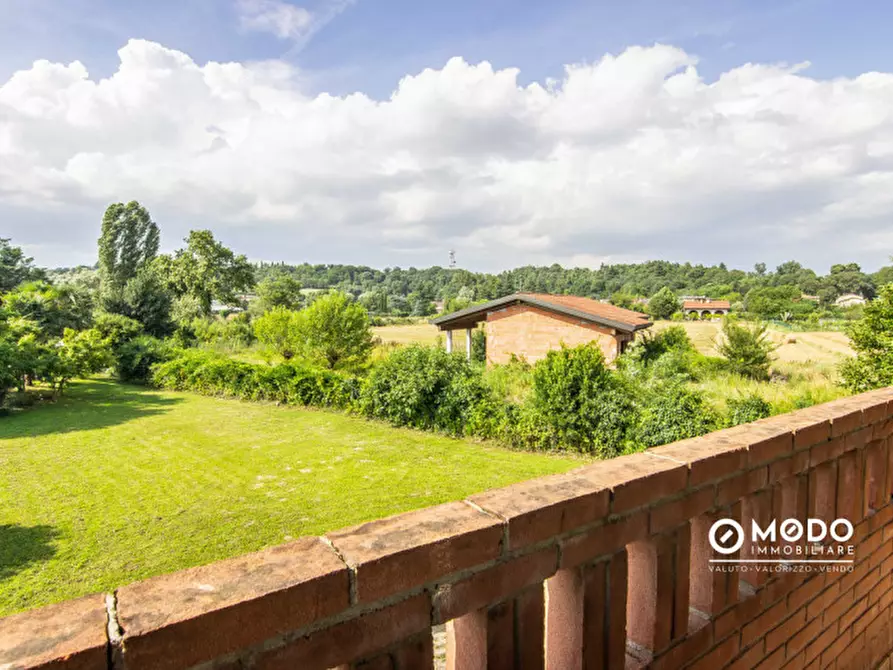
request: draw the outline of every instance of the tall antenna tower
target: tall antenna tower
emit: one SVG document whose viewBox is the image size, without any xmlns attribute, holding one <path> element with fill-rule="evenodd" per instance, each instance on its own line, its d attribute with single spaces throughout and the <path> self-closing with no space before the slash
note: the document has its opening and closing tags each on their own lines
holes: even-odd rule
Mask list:
<svg viewBox="0 0 893 670">
<path fill-rule="evenodd" d="M 450 269 L 454 269 L 456 268 L 456 264 L 455 251 L 451 249 L 450 251 L 449 249 L 449 267 Z"/>
</svg>

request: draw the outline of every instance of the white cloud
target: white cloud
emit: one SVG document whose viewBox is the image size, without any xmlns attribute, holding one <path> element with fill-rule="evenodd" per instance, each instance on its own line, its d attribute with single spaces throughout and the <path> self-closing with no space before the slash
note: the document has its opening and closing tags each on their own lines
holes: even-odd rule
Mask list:
<svg viewBox="0 0 893 670">
<path fill-rule="evenodd" d="M 606 258 L 683 257 L 746 262 L 779 257 L 821 262 L 850 253 L 886 255 L 872 240 L 882 239 L 893 214 L 893 75 L 882 72 L 830 81 L 812 79 L 802 67 L 744 64 L 709 84 L 699 77 L 694 57 L 673 46 L 634 47 L 591 64 L 569 65 L 560 81 L 518 85 L 518 71 L 452 59 L 442 68 L 404 77 L 388 100 L 304 94 L 296 70 L 284 63 L 195 63 L 189 56 L 151 42 L 132 40 L 120 50 L 120 67 L 110 78 L 95 80 L 79 62 L 66 65 L 41 61 L 0 85 L 0 203 L 24 210 L 103 208 L 109 201 L 134 197 L 159 206 L 176 219 L 210 223 L 219 230 L 253 227 L 263 239 L 254 254 L 277 259 L 281 239 L 310 239 L 337 252 L 349 248 L 367 250 L 369 263 L 388 263 L 412 250 L 450 249 L 481 266 L 502 267 L 527 262 L 592 262 Z M 299 16 L 274 24 L 287 37 L 303 30 Z M 84 238 L 84 249 L 93 245 L 93 229 Z"/>
<path fill-rule="evenodd" d="M 307 9 L 279 0 L 238 0 L 237 5 L 241 25 L 244 29 L 271 33 L 281 39 L 296 39 L 304 36 L 313 24 L 313 15 Z"/>
</svg>

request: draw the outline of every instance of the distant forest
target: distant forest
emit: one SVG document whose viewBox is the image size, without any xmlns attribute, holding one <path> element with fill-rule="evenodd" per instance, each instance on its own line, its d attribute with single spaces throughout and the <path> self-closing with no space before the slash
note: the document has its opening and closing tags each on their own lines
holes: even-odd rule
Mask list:
<svg viewBox="0 0 893 670">
<path fill-rule="evenodd" d="M 893 282 L 893 266 L 887 266 L 872 274 L 864 273 L 857 263 L 835 264 L 827 275 L 822 276 L 794 261 L 782 263 L 773 271 L 760 262 L 750 271 L 729 269 L 723 264 L 709 266 L 663 261 L 651 261 L 637 264 L 602 265 L 599 269 L 565 268 L 557 264 L 545 267 L 526 266 L 495 274 L 437 267 L 422 269 L 387 268 L 380 270 L 364 266 L 260 263 L 256 265 L 257 281 L 282 274 L 289 274 L 306 289 L 340 289 L 364 301 L 372 312 L 428 314 L 430 302 L 443 300 L 447 305 L 492 299 L 514 292 L 538 292 L 577 295 L 609 300 L 620 305 L 634 304 L 637 298 L 649 298 L 665 287 L 680 295 L 701 295 L 738 303 L 774 303 L 770 305 L 747 305 L 748 311 L 761 312 L 768 317 L 781 317 L 781 312 L 812 310 L 817 306 L 830 306 L 839 295 L 854 293 L 871 300 L 878 286 Z M 798 309 L 796 305 L 804 294 L 819 299 Z"/>
<path fill-rule="evenodd" d="M 886 266 L 874 273 L 864 273 L 857 263 L 835 264 L 827 275 L 821 275 L 795 261 L 788 261 L 772 270 L 758 262 L 751 271 L 727 268 L 725 264 L 711 266 L 663 261 L 649 261 L 644 263 L 604 265 L 597 269 L 550 266 L 526 266 L 494 274 L 439 267 L 420 269 L 384 268 L 337 264 L 292 264 L 263 262 L 254 264 L 256 280 L 259 285 L 287 276 L 307 292 L 314 290 L 340 290 L 350 294 L 363 303 L 372 314 L 425 316 L 433 314 L 439 308 L 449 310 L 516 292 L 536 292 L 577 295 L 609 300 L 619 306 L 636 307 L 665 287 L 678 296 L 697 295 L 729 300 L 735 309 L 771 319 L 823 317 L 839 296 L 852 293 L 871 300 L 879 287 L 893 282 L 893 266 Z M 57 282 L 78 277 L 82 280 L 93 273 L 93 268 L 52 269 L 49 273 Z"/>
</svg>

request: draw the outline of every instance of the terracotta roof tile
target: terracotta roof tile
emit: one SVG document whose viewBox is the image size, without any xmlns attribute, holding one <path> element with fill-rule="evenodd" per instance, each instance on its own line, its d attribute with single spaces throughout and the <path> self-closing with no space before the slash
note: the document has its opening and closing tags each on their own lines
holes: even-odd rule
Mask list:
<svg viewBox="0 0 893 670">
<path fill-rule="evenodd" d="M 730 309 L 730 302 L 725 300 L 709 300 L 703 301 L 691 300 L 683 301 L 683 309 Z"/>
<path fill-rule="evenodd" d="M 532 293 L 521 293 L 520 296 L 528 296 L 537 300 L 562 306 L 595 316 L 634 326 L 643 323 L 647 323 L 649 318 L 646 314 L 618 307 L 589 298 L 567 295 L 559 295 Z"/>
</svg>

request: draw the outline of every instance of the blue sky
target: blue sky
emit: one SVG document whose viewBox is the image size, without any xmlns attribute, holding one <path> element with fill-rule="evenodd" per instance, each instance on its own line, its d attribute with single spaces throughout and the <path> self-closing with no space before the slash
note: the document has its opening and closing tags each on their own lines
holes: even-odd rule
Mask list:
<svg viewBox="0 0 893 670">
<path fill-rule="evenodd" d="M 356 0 L 324 27 L 302 49 L 293 54 L 290 41 L 240 28 L 236 6 L 224 0 L 0 0 L 4 15 L 0 28 L 0 80 L 40 59 L 63 62 L 82 60 L 93 75 L 103 76 L 115 71 L 117 50 L 131 37 L 141 37 L 190 54 L 197 62 L 262 60 L 282 57 L 308 71 L 315 88 L 335 93 L 364 92 L 380 98 L 389 94 L 403 75 L 442 66 L 450 56 L 461 55 L 470 62 L 488 60 L 496 67 L 519 67 L 523 82 L 560 76 L 564 64 L 597 59 L 606 52 L 621 52 L 626 46 L 666 42 L 699 56 L 701 73 L 709 79 L 732 67 L 747 62 L 811 62 L 810 75 L 823 78 L 854 75 L 887 66 L 893 59 L 893 40 L 888 39 L 893 6 L 885 2 L 849 2 L 838 0 L 645 0 L 585 2 L 581 1 L 453 0 L 449 2 L 419 2 L 415 0 Z M 297 3 L 314 10 L 326 3 Z"/>
<path fill-rule="evenodd" d="M 12 237 L 45 265 L 93 262 L 101 210 L 111 201 L 139 199 L 162 225 L 164 247 L 173 248 L 191 227 L 209 227 L 255 259 L 421 266 L 443 262 L 450 247 L 468 268 L 495 269 L 528 263 L 596 264 L 662 258 L 747 267 L 795 258 L 822 270 L 833 262 L 857 260 L 870 269 L 885 263 L 893 248 L 893 83 L 893 42 L 888 35 L 893 13 L 890 3 L 831 0 L 519 1 L 292 0 L 0 0 L 0 234 Z M 509 246 L 498 258 L 491 252 L 495 243 Z"/>
</svg>

